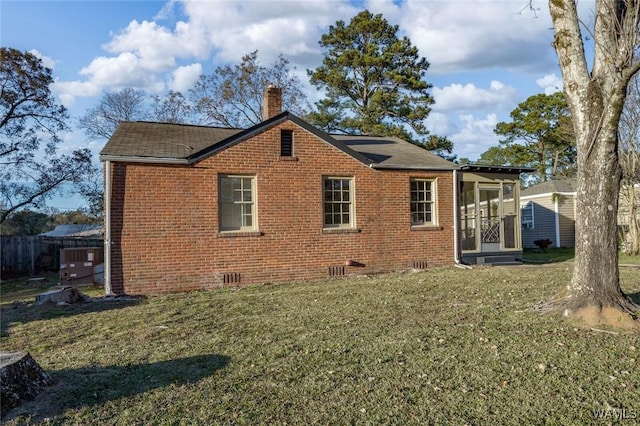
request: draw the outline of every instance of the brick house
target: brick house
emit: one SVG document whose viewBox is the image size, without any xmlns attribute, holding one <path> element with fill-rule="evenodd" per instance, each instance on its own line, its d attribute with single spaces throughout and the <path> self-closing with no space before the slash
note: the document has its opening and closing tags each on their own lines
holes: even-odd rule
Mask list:
<svg viewBox="0 0 640 426">
<path fill-rule="evenodd" d="M 288 112 L 280 112 L 281 89 L 271 88 L 265 93 L 263 122 L 246 130 L 144 122 L 122 122 L 99 156 L 105 164 L 105 202 L 106 246 L 105 285 L 107 294 L 145 294 L 183 291 L 232 285 L 300 280 L 448 265 L 456 262 L 455 209 L 457 165 L 398 138 L 330 135 Z"/>
</svg>

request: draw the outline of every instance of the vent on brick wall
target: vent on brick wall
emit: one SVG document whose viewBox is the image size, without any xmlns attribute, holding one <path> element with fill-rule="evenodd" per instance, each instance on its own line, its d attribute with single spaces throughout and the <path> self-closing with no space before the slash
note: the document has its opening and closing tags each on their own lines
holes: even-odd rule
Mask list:
<svg viewBox="0 0 640 426">
<path fill-rule="evenodd" d="M 281 132 L 281 151 L 280 156 L 285 157 L 289 157 L 293 156 L 293 130 L 286 130 L 282 129 Z"/>
<path fill-rule="evenodd" d="M 223 274 L 223 283 L 226 284 L 235 284 L 240 283 L 241 279 L 240 273 L 227 273 Z"/>
<path fill-rule="evenodd" d="M 345 267 L 343 266 L 330 266 L 328 270 L 328 274 L 330 277 L 341 276 L 345 276 Z"/>
<path fill-rule="evenodd" d="M 427 261 L 425 260 L 419 260 L 417 261 L 413 261 L 413 268 L 416 269 L 427 269 Z"/>
</svg>

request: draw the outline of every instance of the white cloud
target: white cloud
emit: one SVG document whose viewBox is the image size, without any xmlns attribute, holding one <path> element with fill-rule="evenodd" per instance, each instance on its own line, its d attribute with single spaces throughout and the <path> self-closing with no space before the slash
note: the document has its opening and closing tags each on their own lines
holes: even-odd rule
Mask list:
<svg viewBox="0 0 640 426">
<path fill-rule="evenodd" d="M 254 50 L 260 50 L 260 57 L 269 62 L 280 54 L 284 54 L 294 63 L 306 67 L 319 65 L 320 50 L 318 44 L 321 35 L 329 24 L 333 24 L 339 19 L 349 19 L 359 11 L 346 1 L 305 1 L 301 2 L 285 1 L 238 1 L 204 2 L 197 0 L 184 0 L 184 9 L 190 24 L 206 30 L 211 46 L 216 52 L 216 59 L 225 62 L 237 62 L 241 56 Z"/>
<path fill-rule="evenodd" d="M 74 105 L 76 97 L 91 97 L 100 95 L 101 91 L 101 86 L 89 81 L 86 82 L 76 81 L 65 82 L 57 81 L 52 85 L 52 93 L 58 95 L 63 105 L 67 107 Z"/>
<path fill-rule="evenodd" d="M 280 54 L 284 54 L 291 62 L 292 67 L 297 66 L 302 70 L 319 65 L 321 59 L 318 41 L 326 27 L 341 18 L 353 16 L 358 10 L 346 1 L 307 1 L 303 2 L 281 1 L 232 1 L 170 0 L 154 18 L 161 20 L 173 15 L 175 7 L 179 5 L 184 19 L 171 28 L 154 21 L 131 21 L 123 30 L 113 33 L 110 41 L 102 46 L 106 52 L 114 55 L 97 57 L 79 72 L 90 84 L 109 90 L 130 87 L 155 92 L 161 91 L 168 87 L 183 86 L 195 69 L 181 63 L 195 59 L 201 60 L 214 56 L 216 64 L 227 62 L 237 63 L 243 55 L 259 49 L 261 62 L 270 63 Z M 81 86 L 80 81 L 75 84 L 61 85 L 60 90 L 70 89 L 59 95 L 71 104 L 75 96 L 83 96 L 87 92 L 74 90 Z M 162 80 L 163 75 L 170 76 L 166 84 Z"/>
<path fill-rule="evenodd" d="M 563 84 L 562 79 L 558 77 L 555 73 L 551 74 L 548 74 L 543 77 L 536 80 L 536 82 L 540 87 L 544 89 L 544 94 L 550 95 L 556 92 L 563 90 Z"/>
<path fill-rule="evenodd" d="M 81 69 L 80 74 L 88 76 L 91 83 L 103 87 L 118 89 L 128 87 L 136 88 L 146 90 L 154 93 L 164 90 L 164 84 L 160 79 L 159 75 L 150 71 L 140 58 L 133 53 L 129 52 L 125 52 L 115 57 L 99 57 L 93 60 L 88 66 Z"/>
<path fill-rule="evenodd" d="M 192 56 L 202 58 L 208 55 L 210 47 L 206 41 L 206 32 L 191 23 L 177 22 L 173 31 L 154 22 L 144 21 L 139 23 L 135 20 L 130 22 L 127 28 L 114 36 L 111 41 L 104 46 L 107 51 L 114 53 L 133 52 L 140 58 L 147 68 L 161 70 L 174 65 L 176 57 L 188 57 Z"/>
<path fill-rule="evenodd" d="M 486 151 L 489 147 L 497 145 L 497 140 L 493 131 L 498 121 L 495 113 L 487 114 L 485 118 L 477 118 L 470 114 L 460 115 L 459 118 L 462 124 L 461 128 L 455 133 L 448 136 L 454 144 L 454 152 L 460 157 L 465 157 L 474 161 L 478 159 L 482 153 Z"/>
<path fill-rule="evenodd" d="M 454 123 L 452 123 L 447 114 L 434 111 L 432 111 L 428 116 L 426 120 L 426 126 L 430 133 L 435 135 L 442 136 L 446 136 L 451 134 L 456 131 L 456 127 Z"/>
<path fill-rule="evenodd" d="M 391 0 L 366 0 L 365 8 L 375 14 L 382 14 L 385 19 L 392 25 L 398 24 L 402 17 L 403 12 L 402 8 L 400 4 Z"/>
<path fill-rule="evenodd" d="M 554 54 L 551 44 L 553 34 L 548 10 L 544 8 L 534 14 L 527 10 L 521 12 L 522 6 L 519 2 L 499 1 L 484 1 L 480 2 L 460 1 L 448 1 L 426 2 L 418 0 L 407 0 L 402 6 L 403 11 L 400 26 L 431 64 L 430 71 L 437 74 L 485 69 L 501 68 L 513 70 L 545 70 L 555 65 Z"/>
<path fill-rule="evenodd" d="M 495 139 L 492 132 L 495 123 L 487 128 L 482 126 L 491 120 L 472 118 L 500 114 L 511 109 L 520 100 L 514 87 L 500 81 L 508 81 L 498 74 L 499 70 L 536 71 L 537 75 L 551 75 L 557 67 L 551 43 L 550 21 L 546 7 L 537 12 L 538 18 L 527 12 L 519 13 L 522 4 L 512 1 L 476 1 L 366 0 L 361 8 L 348 1 L 230 0 L 226 1 L 169 0 L 152 20 L 133 20 L 124 28 L 113 33 L 110 41 L 103 45 L 104 54 L 95 58 L 80 71 L 82 80 L 56 83 L 55 90 L 66 105 L 71 105 L 76 97 L 96 96 L 105 91 L 130 87 L 158 94 L 167 89 L 186 91 L 198 77 L 212 66 L 238 62 L 243 55 L 258 49 L 261 63 L 269 64 L 280 54 L 284 53 L 313 103 L 320 94 L 309 85 L 305 70 L 314 68 L 321 64 L 322 53 L 318 43 L 323 33 L 339 19 L 348 23 L 364 6 L 374 13 L 381 13 L 390 23 L 399 25 L 400 36 L 407 35 L 431 63 L 429 81 L 434 82 L 433 75 L 447 73 L 451 76 L 464 73 L 464 77 L 450 77 L 446 84 L 431 90 L 436 102 L 427 123 L 432 133 L 448 136 L 463 143 L 474 137 L 487 141 Z M 471 76 L 474 70 L 495 69 L 496 74 L 488 87 L 481 87 Z M 544 80 L 545 88 L 553 86 L 553 81 L 545 76 Z"/>
<path fill-rule="evenodd" d="M 199 63 L 195 63 L 190 65 L 177 68 L 176 70 L 172 72 L 170 80 L 168 84 L 168 88 L 175 91 L 184 92 L 188 91 L 194 84 L 202 73 L 202 65 Z"/>
<path fill-rule="evenodd" d="M 52 70 L 55 68 L 55 60 L 43 54 L 37 50 L 36 49 L 32 49 L 28 51 L 42 61 L 42 65 Z"/>
<path fill-rule="evenodd" d="M 485 108 L 496 108 L 515 103 L 517 96 L 517 90 L 496 80 L 491 81 L 489 89 L 482 89 L 471 83 L 465 84 L 452 84 L 443 88 L 439 88 L 435 87 L 432 92 L 435 102 L 433 109 L 438 111 L 467 110 L 473 110 Z"/>
</svg>

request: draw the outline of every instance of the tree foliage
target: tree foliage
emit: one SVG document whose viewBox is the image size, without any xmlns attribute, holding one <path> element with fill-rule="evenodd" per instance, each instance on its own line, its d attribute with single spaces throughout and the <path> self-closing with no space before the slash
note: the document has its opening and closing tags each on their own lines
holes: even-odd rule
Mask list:
<svg viewBox="0 0 640 426">
<path fill-rule="evenodd" d="M 52 229 L 52 217 L 48 214 L 27 209 L 25 210 L 15 211 L 8 215 L 4 222 L 0 225 L 1 235 L 6 236 L 37 235 L 41 233 L 46 232 Z"/>
<path fill-rule="evenodd" d="M 109 139 L 121 121 L 132 121 L 145 119 L 148 115 L 145 102 L 146 94 L 143 90 L 139 90 L 131 88 L 124 88 L 118 91 L 105 93 L 100 100 L 97 106 L 89 110 L 84 116 L 79 119 L 78 126 L 85 131 L 85 134 L 92 139 Z"/>
<path fill-rule="evenodd" d="M 424 80 L 429 65 L 428 61 L 419 55 L 418 50 L 407 37 L 398 38 L 398 26 L 390 25 L 380 14 L 375 15 L 365 10 L 354 16 L 348 24 L 341 20 L 330 26 L 319 42 L 325 53 L 322 65 L 314 70 L 308 70 L 311 82 L 317 89 L 326 91 L 326 98 L 316 103 L 316 110 L 308 116 L 309 121 L 329 132 L 341 132 L 347 134 L 368 134 L 384 136 L 397 136 L 409 141 L 450 152 L 450 143 L 444 138 L 426 139 L 428 132 L 424 123 L 434 102 L 428 91 L 432 86 Z"/>
<path fill-rule="evenodd" d="M 551 0 L 549 4 L 555 35 L 554 44 L 562 73 L 564 90 L 571 113 L 577 148 L 576 242 L 573 276 L 563 303 L 565 312 L 573 312 L 587 306 L 617 309 L 636 315 L 637 306 L 625 296 L 620 287 L 618 263 L 617 217 L 621 173 L 618 151 L 620 119 L 630 80 L 640 69 L 640 0 L 595 0 L 593 28 L 587 28 L 593 48 L 593 55 L 587 55 L 576 0 Z M 587 56 L 594 58 L 590 67 L 587 63 Z"/>
<path fill-rule="evenodd" d="M 271 64 L 267 66 L 260 64 L 257 50 L 243 56 L 240 63 L 232 66 L 228 65 L 217 67 L 212 74 L 201 76 L 189 93 L 189 97 L 195 113 L 200 117 L 199 121 L 203 124 L 235 128 L 245 128 L 263 122 L 262 109 L 262 103 L 264 91 L 271 83 L 281 88 L 283 93 L 283 109 L 304 117 L 309 109 L 306 97 L 302 91 L 299 79 L 289 67 L 289 62 L 282 54 Z"/>
<path fill-rule="evenodd" d="M 453 142 L 445 136 L 429 135 L 424 144 L 423 147 L 428 150 L 432 152 L 449 161 L 455 161 L 457 157 L 456 155 L 452 155 L 453 147 Z"/>
<path fill-rule="evenodd" d="M 129 121 L 142 120 L 150 117 L 147 102 L 147 96 L 145 91 L 131 88 L 124 88 L 117 91 L 104 93 L 96 106 L 88 110 L 86 114 L 78 120 L 78 127 L 84 130 L 85 134 L 91 139 L 109 139 L 116 130 L 121 121 Z M 92 214 L 99 215 L 103 209 L 103 195 L 102 172 L 101 168 L 93 168 L 85 174 L 85 178 L 78 187 L 79 192 L 89 204 L 89 209 Z M 156 102 L 161 104 L 162 100 Z"/>
<path fill-rule="evenodd" d="M 10 236 L 37 235 L 54 229 L 57 225 L 72 224 L 102 224 L 102 219 L 87 213 L 82 210 L 77 210 L 61 212 L 51 208 L 45 212 L 25 209 L 23 210 L 15 211 L 8 215 L 5 221 L 0 225 L 1 235 Z"/>
<path fill-rule="evenodd" d="M 507 146 L 492 146 L 483 153 L 481 155 L 476 162 L 477 164 L 490 165 L 496 165 L 518 167 L 529 167 L 532 161 L 530 153 L 526 148 L 518 144 Z"/>
<path fill-rule="evenodd" d="M 53 227 L 58 225 L 73 224 L 88 224 L 86 225 L 102 224 L 103 222 L 102 218 L 94 215 L 85 211 L 80 209 L 81 210 L 75 210 L 53 213 L 51 222 Z"/>
<path fill-rule="evenodd" d="M 576 157 L 575 138 L 573 133 L 569 110 L 563 92 L 557 92 L 551 95 L 541 94 L 533 95 L 516 107 L 510 114 L 511 121 L 497 123 L 494 133 L 505 137 L 500 141 L 501 147 L 491 147 L 487 152 L 482 154 L 480 162 L 485 162 L 491 160 L 502 160 L 492 164 L 531 167 L 536 169 L 537 181 L 544 181 L 555 178 L 575 176 Z"/>
<path fill-rule="evenodd" d="M 0 223 L 4 222 L 9 214 L 27 206 L 41 207 L 50 197 L 65 190 L 64 184 L 80 182 L 91 166 L 91 152 L 87 149 L 81 149 L 68 154 L 59 154 L 58 150 L 62 134 L 69 130 L 67 123 L 68 115 L 66 108 L 55 101 L 50 91 L 50 86 L 53 82 L 51 69 L 43 66 L 41 60 L 30 53 L 2 47 L 0 51 L 0 80 L 1 94 L 0 99 L 0 203 L 4 207 L 0 216 Z"/>
<path fill-rule="evenodd" d="M 193 107 L 184 96 L 181 92 L 170 90 L 167 95 L 163 97 L 159 96 L 154 97 L 153 118 L 154 120 L 165 123 L 184 124 L 193 122 Z"/>
</svg>

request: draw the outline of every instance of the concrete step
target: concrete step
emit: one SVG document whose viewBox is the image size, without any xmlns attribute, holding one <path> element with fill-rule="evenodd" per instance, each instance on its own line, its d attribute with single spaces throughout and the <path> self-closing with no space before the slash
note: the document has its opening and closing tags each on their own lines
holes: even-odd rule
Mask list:
<svg viewBox="0 0 640 426">
<path fill-rule="evenodd" d="M 477 262 L 480 266 L 480 264 L 490 265 L 499 264 L 511 264 L 516 262 L 523 263 L 515 258 L 515 256 L 509 255 L 491 255 L 489 256 L 482 256 L 477 258 Z"/>
</svg>

